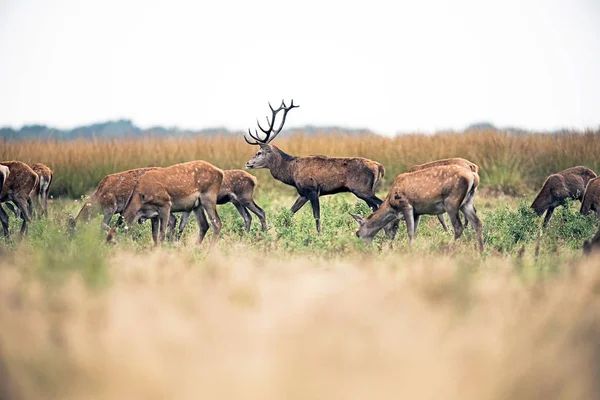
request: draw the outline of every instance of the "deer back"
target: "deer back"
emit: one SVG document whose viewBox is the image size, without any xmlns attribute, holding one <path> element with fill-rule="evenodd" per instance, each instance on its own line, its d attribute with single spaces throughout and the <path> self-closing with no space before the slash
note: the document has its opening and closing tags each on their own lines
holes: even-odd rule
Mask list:
<svg viewBox="0 0 600 400">
<path fill-rule="evenodd" d="M 464 197 L 471 190 L 475 190 L 479 182 L 478 175 L 463 167 L 458 165 L 442 165 L 402 174 L 397 176 L 388 194 L 386 201 L 388 201 L 393 208 L 401 208 L 409 204 L 432 204 L 451 196 Z"/>
<path fill-rule="evenodd" d="M 25 163 L 18 161 L 8 161 L 0 163 L 0 164 L 9 168 L 9 174 L 3 186 L 2 191 L 0 194 L 0 201 L 5 201 L 9 196 L 9 195 L 17 197 L 28 198 L 30 194 L 35 188 L 39 181 L 38 175 Z"/>
<path fill-rule="evenodd" d="M 451 165 L 458 165 L 471 170 L 472 172 L 479 173 L 479 166 L 466 159 L 457 157 L 453 158 L 438 160 L 434 161 L 423 164 L 413 166 L 408 172 L 414 172 L 436 166 Z"/>
</svg>

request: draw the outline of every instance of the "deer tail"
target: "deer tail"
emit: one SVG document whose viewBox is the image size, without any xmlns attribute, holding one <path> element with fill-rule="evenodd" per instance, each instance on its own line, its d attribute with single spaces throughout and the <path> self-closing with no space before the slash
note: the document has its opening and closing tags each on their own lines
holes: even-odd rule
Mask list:
<svg viewBox="0 0 600 400">
<path fill-rule="evenodd" d="M 385 169 L 382 164 L 377 163 L 377 171 L 375 175 L 375 178 L 373 182 L 372 190 L 375 191 L 375 189 L 380 181 L 385 175 Z"/>
</svg>

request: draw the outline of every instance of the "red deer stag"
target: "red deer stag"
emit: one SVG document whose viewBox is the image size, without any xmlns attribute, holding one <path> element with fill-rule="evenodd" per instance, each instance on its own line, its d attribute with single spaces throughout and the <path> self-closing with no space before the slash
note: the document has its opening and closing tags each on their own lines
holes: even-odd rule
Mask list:
<svg viewBox="0 0 600 400">
<path fill-rule="evenodd" d="M 248 129 L 252 142 L 244 134 L 244 138 L 248 144 L 260 146 L 254 157 L 245 164 L 246 168 L 252 169 L 267 168 L 274 178 L 288 185 L 295 187 L 299 196 L 291 208 L 292 213 L 296 213 L 306 202 L 310 201 L 313 211 L 317 232 L 321 230 L 319 197 L 344 192 L 350 192 L 367 203 L 374 212 L 382 202 L 374 193 L 375 188 L 385 173 L 384 167 L 379 163 L 365 158 L 329 157 L 321 155 L 313 155 L 305 157 L 298 157 L 289 155 L 270 143 L 281 131 L 284 125 L 287 114 L 290 110 L 299 106 L 293 104 L 293 100 L 288 108 L 283 100 L 281 106 L 276 110 L 269 104 L 272 114 L 272 119 L 267 118 L 268 128 L 264 130 L 257 120 L 259 129 L 266 135 L 262 140 L 256 129 L 254 134 Z M 283 114 L 279 127 L 274 129 L 276 115 L 283 110 Z"/>
<path fill-rule="evenodd" d="M 539 193 L 533 202 L 531 207 L 540 217 L 545 211 L 546 213 L 542 226 L 544 229 L 549 221 L 555 208 L 561 205 L 565 205 L 567 199 L 582 200 L 586 186 L 590 180 L 596 177 L 596 174 L 590 169 L 584 166 L 576 166 L 551 175 L 545 181 Z"/>
<path fill-rule="evenodd" d="M 141 176 L 130 197 L 123 213 L 124 221 L 130 226 L 141 218 L 152 219 L 152 234 L 155 245 L 164 240 L 171 213 L 193 211 L 200 227 L 199 241 L 201 244 L 209 227 L 204 210 L 210 219 L 214 230 L 212 244 L 216 243 L 221 227 L 221 221 L 216 210 L 216 203 L 220 187 L 223 180 L 223 171 L 204 161 L 193 161 L 185 163 L 177 164 L 169 167 L 150 170 Z M 108 238 L 114 237 L 114 227 L 109 234 Z"/>
<path fill-rule="evenodd" d="M 224 175 L 217 199 L 217 204 L 220 205 L 230 202 L 235 206 L 237 210 L 244 220 L 246 233 L 250 231 L 252 218 L 248 210 L 252 211 L 259 219 L 261 223 L 262 230 L 266 232 L 267 228 L 264 210 L 256 204 L 253 197 L 255 188 L 257 184 L 256 178 L 250 174 L 242 170 L 223 170 Z M 179 240 L 184 229 L 187 224 L 190 212 L 183 212 L 181 218 L 177 234 L 174 234 L 176 219 L 171 219 L 169 227 L 171 232 L 170 235 L 171 240 L 175 239 Z"/>
<path fill-rule="evenodd" d="M 461 158 L 454 158 L 444 159 L 413 166 L 408 172 L 413 172 L 432 167 L 436 166 L 445 165 L 459 165 L 471 170 L 473 173 L 477 174 L 477 187 L 479 184 L 479 178 L 478 174 L 479 170 L 479 166 L 471 161 Z M 448 233 L 448 228 L 445 222 L 443 214 L 437 216 L 444 230 Z M 465 222 L 465 227 L 469 224 L 467 219 Z"/>
<path fill-rule="evenodd" d="M 597 216 L 600 217 L 600 177 L 590 179 L 586 187 L 582 201 L 580 212 L 581 214 L 586 215 L 591 211 L 596 213 Z"/>
<path fill-rule="evenodd" d="M 480 251 L 483 251 L 482 224 L 477 215 L 473 202 L 477 184 L 476 174 L 458 165 L 447 165 L 434 167 L 410 173 L 401 174 L 397 176 L 385 200 L 378 210 L 367 218 L 351 214 L 359 224 L 359 228 L 356 234 L 370 243 L 375 234 L 385 226 L 400 218 L 406 221 L 409 240 L 411 246 L 418 226 L 420 215 L 438 215 L 445 212 L 449 214 L 454 230 L 455 239 L 459 238 L 463 231 L 463 226 L 459 216 L 459 210 L 463 212 L 468 221 L 470 221 L 476 232 Z"/>
<path fill-rule="evenodd" d="M 9 173 L 0 193 L 0 220 L 5 238 L 9 236 L 9 220 L 8 215 L 2 207 L 1 203 L 9 201 L 13 202 L 20 211 L 20 217 L 23 221 L 20 231 L 21 237 L 28 232 L 28 224 L 31 219 L 30 208 L 30 202 L 31 196 L 38 184 L 38 176 L 27 164 L 17 161 L 7 161 L 0 164 L 8 167 Z"/>
</svg>

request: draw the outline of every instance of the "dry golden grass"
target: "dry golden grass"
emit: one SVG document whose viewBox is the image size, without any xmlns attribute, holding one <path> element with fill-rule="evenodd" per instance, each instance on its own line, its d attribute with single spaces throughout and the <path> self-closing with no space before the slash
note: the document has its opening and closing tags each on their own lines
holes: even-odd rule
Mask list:
<svg viewBox="0 0 600 400">
<path fill-rule="evenodd" d="M 291 155 L 325 154 L 332 156 L 360 156 L 377 160 L 385 166 L 387 172 L 383 188 L 387 188 L 397 174 L 404 172 L 413 165 L 447 157 L 465 157 L 481 165 L 482 186 L 513 194 L 535 191 L 548 174 L 576 165 L 584 165 L 600 171 L 600 131 L 583 133 L 576 133 L 561 135 L 537 134 L 518 136 L 495 132 L 481 132 L 461 134 L 413 135 L 403 135 L 392 138 L 377 136 L 309 136 L 297 135 L 290 138 L 280 137 L 274 143 Z M 180 162 L 201 159 L 208 161 L 224 169 L 243 168 L 244 163 L 251 158 L 256 148 L 246 144 L 240 136 L 170 139 L 84 140 L 66 142 L 42 141 L 4 142 L 0 150 L 0 160 L 18 159 L 27 162 L 43 162 L 55 170 L 55 179 L 52 189 L 52 194 L 78 197 L 88 192 L 107 174 L 144 166 L 165 166 Z M 257 171 L 262 189 L 281 189 L 285 186 L 275 182 L 266 171 Z"/>
<path fill-rule="evenodd" d="M 5 390 L 22 399 L 333 399 L 397 398 L 491 399 L 599 398 L 599 375 L 600 355 L 600 311 L 598 259 L 579 261 L 550 280 L 526 283 L 509 262 L 491 257 L 477 273 L 442 255 L 418 260 L 409 256 L 334 262 L 304 258 L 266 259 L 256 253 L 234 257 L 214 253 L 199 265 L 179 254 L 159 249 L 145 254 L 115 251 L 110 258 L 111 285 L 101 290 L 91 290 L 75 276 L 61 288 L 47 287 L 28 273 L 27 261 L 18 258 L 0 263 L 0 347 L 5 363 Z"/>
</svg>

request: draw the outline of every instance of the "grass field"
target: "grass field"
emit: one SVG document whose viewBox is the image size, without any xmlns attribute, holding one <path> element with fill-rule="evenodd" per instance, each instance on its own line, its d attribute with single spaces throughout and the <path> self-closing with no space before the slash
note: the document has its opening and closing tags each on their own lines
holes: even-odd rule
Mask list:
<svg viewBox="0 0 600 400">
<path fill-rule="evenodd" d="M 462 134 L 414 135 L 403 135 L 390 138 L 379 136 L 295 136 L 290 138 L 280 137 L 275 144 L 291 155 L 326 154 L 332 156 L 360 156 L 376 160 L 386 167 L 386 175 L 381 189 L 386 192 L 396 175 L 407 171 L 412 165 L 449 157 L 463 157 L 481 165 L 481 186 L 511 195 L 530 194 L 538 188 L 549 174 L 576 165 L 585 165 L 596 171 L 600 171 L 600 131 L 559 135 L 537 134 L 519 136 L 496 132 L 478 132 Z M 43 162 L 55 171 L 56 176 L 50 194 L 75 198 L 89 193 L 106 174 L 144 166 L 167 166 L 175 163 L 199 159 L 206 160 L 223 169 L 243 168 L 245 162 L 253 156 L 256 147 L 247 145 L 240 136 L 182 139 L 140 139 L 105 141 L 40 141 L 4 142 L 0 148 L 0 160 L 15 159 L 30 163 Z M 293 193 L 290 189 L 274 181 L 266 171 L 253 172 L 259 178 L 261 190 Z"/>
<path fill-rule="evenodd" d="M 380 232 L 370 247 L 355 237 L 357 225 L 348 212 L 369 215 L 366 205 L 351 195 L 344 194 L 322 198 L 322 233 L 317 235 L 309 205 L 294 216 L 288 211 L 295 197 L 263 171 L 259 173 L 258 203 L 266 210 L 269 231 L 263 234 L 255 217 L 250 234 L 245 234 L 242 220 L 232 205 L 218 206 L 224 229 L 216 246 L 196 245 L 197 227 L 192 218 L 181 242 L 152 247 L 149 222 L 117 234 L 117 244 L 107 245 L 99 228 L 101 218 L 77 227 L 76 237 L 69 239 L 67 222 L 82 206 L 79 196 L 89 191 L 104 174 L 126 168 L 204 158 L 224 168 L 240 167 L 254 152 L 238 138 L 183 141 L 68 142 L 61 145 L 54 143 L 10 143 L 0 150 L 0 158 L 47 162 L 56 170 L 55 195 L 48 218 L 32 222 L 27 239 L 17 241 L 18 221 L 11 220 L 12 239 L 0 239 L 0 398 L 44 399 L 203 398 L 309 399 L 420 398 L 476 399 L 589 398 L 600 397 L 600 283 L 599 258 L 581 256 L 581 243 L 597 231 L 598 219 L 578 214 L 579 203 L 557 209 L 544 235 L 538 234 L 541 221 L 529 208 L 535 191 L 547 173 L 582 163 L 600 171 L 598 133 L 555 137 L 490 135 L 411 136 L 403 138 L 292 138 L 279 144 L 292 154 L 319 153 L 366 156 L 382 162 L 389 173 L 378 195 L 383 198 L 393 175 L 417 163 L 447 156 L 464 156 L 482 165 L 482 189 L 474 201 L 484 225 L 485 253 L 478 253 L 472 227 L 457 241 L 442 229 L 435 217 L 423 217 L 413 248 L 409 247 L 403 222 L 393 243 Z"/>
</svg>

